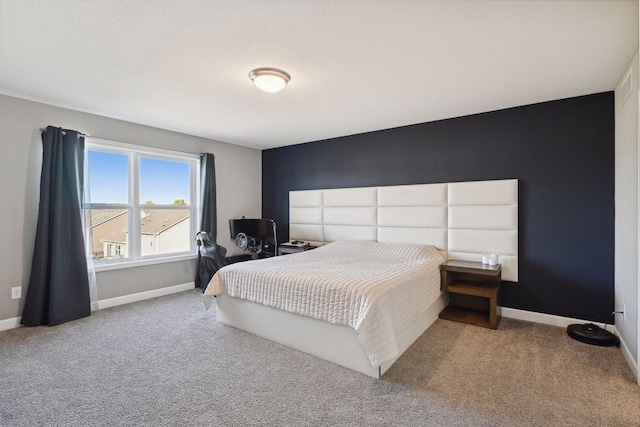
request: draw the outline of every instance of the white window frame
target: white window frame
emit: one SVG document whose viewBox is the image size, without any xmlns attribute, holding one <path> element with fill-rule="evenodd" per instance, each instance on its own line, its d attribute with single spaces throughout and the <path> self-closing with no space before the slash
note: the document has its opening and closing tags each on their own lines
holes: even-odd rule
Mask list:
<svg viewBox="0 0 640 427">
<path fill-rule="evenodd" d="M 197 258 L 197 251 L 194 238 L 190 238 L 190 247 L 188 251 L 168 254 L 150 255 L 141 256 L 141 225 L 140 221 L 141 211 L 145 205 L 141 202 L 139 193 L 140 183 L 139 166 L 141 157 L 163 160 L 186 162 L 190 162 L 190 196 L 188 208 L 183 205 L 153 205 L 153 209 L 190 209 L 190 236 L 195 236 L 200 223 L 200 179 L 200 156 L 195 154 L 174 151 L 154 148 L 89 137 L 85 139 L 85 153 L 96 151 L 125 155 L 128 157 L 129 177 L 128 187 L 129 199 L 127 204 L 89 203 L 83 203 L 83 209 L 127 209 L 129 213 L 128 220 L 128 258 L 96 261 L 95 268 L 96 272 L 193 259 Z M 84 180 L 90 180 L 87 173 Z"/>
</svg>

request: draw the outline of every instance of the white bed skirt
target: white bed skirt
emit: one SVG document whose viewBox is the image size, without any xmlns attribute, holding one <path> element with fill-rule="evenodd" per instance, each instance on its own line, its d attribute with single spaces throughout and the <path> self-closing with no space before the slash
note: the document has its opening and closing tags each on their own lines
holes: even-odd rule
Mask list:
<svg viewBox="0 0 640 427">
<path fill-rule="evenodd" d="M 420 315 L 418 319 L 398 334 L 397 339 L 401 353 L 394 359 L 379 366 L 372 365 L 359 341 L 355 330 L 347 326 L 342 326 L 280 310 L 223 294 L 217 296 L 217 321 L 243 330 L 259 336 L 375 378 L 380 378 L 412 343 L 436 320 L 446 304 L 446 293 L 441 293 L 431 306 Z"/>
</svg>

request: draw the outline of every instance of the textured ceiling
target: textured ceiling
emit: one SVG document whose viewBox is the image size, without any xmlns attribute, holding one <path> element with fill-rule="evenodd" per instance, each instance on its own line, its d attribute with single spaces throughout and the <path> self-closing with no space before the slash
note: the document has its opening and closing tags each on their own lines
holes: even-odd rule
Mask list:
<svg viewBox="0 0 640 427">
<path fill-rule="evenodd" d="M 156 0 L 150 1 L 100 0 L 0 0 L 0 93 L 250 147 L 268 148 L 448 118 L 556 99 L 613 90 L 638 47 L 638 1 L 386 1 L 326 0 L 270 1 Z M 293 79 L 284 91 L 273 95 L 256 90 L 247 75 L 251 69 L 266 66 L 283 68 Z"/>
</svg>

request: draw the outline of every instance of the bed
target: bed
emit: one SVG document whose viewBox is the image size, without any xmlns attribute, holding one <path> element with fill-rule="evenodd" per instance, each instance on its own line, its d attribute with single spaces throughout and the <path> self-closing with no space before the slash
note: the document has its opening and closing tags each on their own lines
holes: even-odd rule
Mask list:
<svg viewBox="0 0 640 427">
<path fill-rule="evenodd" d="M 439 264 L 446 259 L 479 260 L 484 252 L 499 252 L 504 280 L 517 281 L 517 180 L 474 182 L 343 189 L 290 191 L 290 238 L 312 242 L 320 248 L 295 254 L 235 264 L 225 267 L 214 276 L 205 293 L 205 304 L 210 303 L 215 295 L 218 321 L 374 377 L 378 379 L 436 319 L 447 302 L 446 295 L 440 292 Z"/>
</svg>

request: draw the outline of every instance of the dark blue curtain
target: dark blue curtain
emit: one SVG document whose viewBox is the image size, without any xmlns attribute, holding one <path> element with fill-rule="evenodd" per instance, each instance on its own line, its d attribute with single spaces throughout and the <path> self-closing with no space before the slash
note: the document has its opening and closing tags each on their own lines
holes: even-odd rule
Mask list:
<svg viewBox="0 0 640 427">
<path fill-rule="evenodd" d="M 82 220 L 83 173 L 84 159 L 84 137 L 75 131 L 49 126 L 42 132 L 43 154 L 40 189 L 40 200 L 36 235 L 31 272 L 21 323 L 26 326 L 55 325 L 87 316 L 91 314 L 88 275 L 84 243 Z"/>
<path fill-rule="evenodd" d="M 225 248 L 217 245 L 217 215 L 216 192 L 215 165 L 215 159 L 213 154 L 209 153 L 205 153 L 200 155 L 200 167 L 201 181 L 200 185 L 201 195 L 201 216 L 200 231 L 204 231 L 208 234 L 211 245 L 205 246 L 200 246 L 202 250 L 208 250 L 207 256 L 213 261 L 208 263 L 209 269 L 202 260 L 201 250 L 198 253 L 196 275 L 195 282 L 196 288 L 206 288 L 215 270 L 225 265 L 224 255 L 227 253 Z"/>
</svg>

